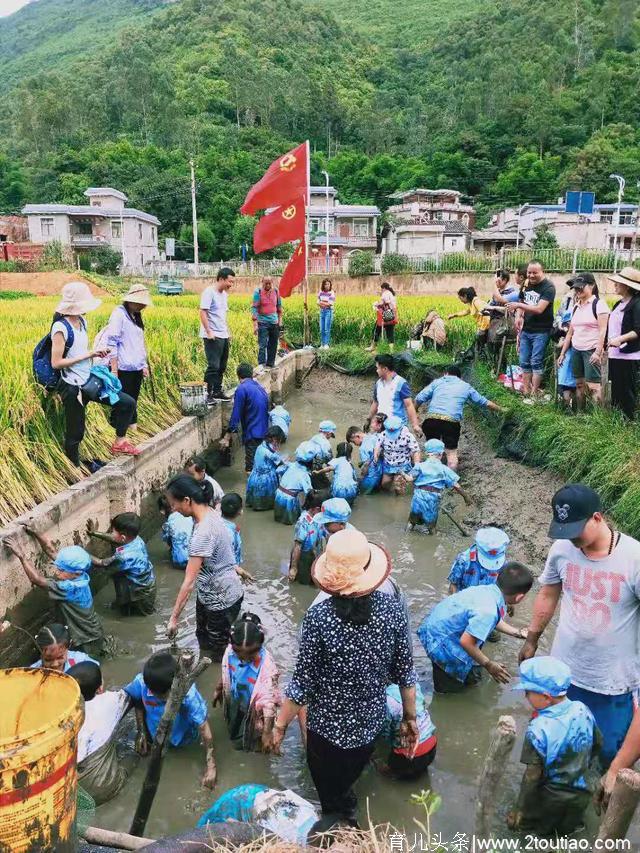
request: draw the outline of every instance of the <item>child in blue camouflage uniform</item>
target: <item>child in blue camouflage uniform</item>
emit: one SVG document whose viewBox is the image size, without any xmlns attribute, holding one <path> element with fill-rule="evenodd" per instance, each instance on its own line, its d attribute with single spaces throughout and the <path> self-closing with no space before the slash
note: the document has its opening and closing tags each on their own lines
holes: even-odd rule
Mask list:
<svg viewBox="0 0 640 853">
<path fill-rule="evenodd" d="M 349 442 L 342 442 L 337 445 L 336 457 L 329 462 L 327 466 L 319 470 L 317 474 L 327 474 L 333 472 L 333 478 L 331 486 L 331 496 L 335 498 L 342 498 L 353 505 L 358 492 L 358 484 L 354 467 L 351 462 L 352 446 Z"/>
<path fill-rule="evenodd" d="M 318 553 L 318 545 L 321 538 L 321 527 L 314 522 L 321 510 L 322 500 L 322 493 L 313 490 L 307 494 L 301 514 L 296 523 L 294 533 L 294 544 L 291 552 L 288 577 L 290 581 L 297 581 L 303 584 L 313 585 L 311 577 L 311 567 Z"/>
<path fill-rule="evenodd" d="M 592 797 L 599 775 L 598 760 L 601 744 L 601 736 L 591 712 L 582 702 L 568 699 L 566 695 L 571 683 L 571 670 L 565 663 L 551 656 L 541 656 L 525 660 L 520 667 L 521 681 L 513 688 L 523 691 L 534 712 L 526 733 L 520 762 L 526 765 L 515 810 L 508 815 L 507 822 L 511 828 L 547 836 L 564 836 L 576 830 L 583 822 L 584 813 Z"/>
<path fill-rule="evenodd" d="M 333 453 L 329 439 L 335 438 L 337 428 L 335 423 L 331 420 L 326 419 L 320 422 L 318 432 L 309 439 L 309 444 L 315 447 L 316 450 L 313 465 L 313 472 L 311 476 L 312 480 L 313 488 L 317 490 L 329 488 L 330 483 L 326 475 L 319 470 L 323 468 L 333 459 Z"/>
<path fill-rule="evenodd" d="M 275 496 L 279 481 L 280 475 L 284 469 L 284 461 L 278 450 L 285 439 L 284 434 L 279 426 L 270 426 L 263 441 L 256 450 L 252 469 L 247 482 L 246 491 L 246 505 L 256 511 L 273 510 Z"/>
<path fill-rule="evenodd" d="M 350 522 L 352 510 L 350 505 L 344 498 L 332 498 L 322 502 L 321 513 L 315 517 L 314 521 L 319 530 L 319 535 L 316 546 L 317 556 L 324 552 L 328 538 L 335 533 L 341 530 L 348 529 L 355 529 Z"/>
<path fill-rule="evenodd" d="M 158 498 L 158 507 L 165 520 L 162 526 L 162 540 L 169 546 L 171 554 L 171 562 L 173 567 L 180 570 L 185 570 L 189 558 L 188 548 L 194 525 L 193 519 L 176 512 L 172 512 L 166 497 L 163 495 Z"/>
<path fill-rule="evenodd" d="M 282 476 L 275 496 L 274 507 L 274 521 L 292 526 L 301 515 L 301 507 L 307 494 L 312 490 L 312 485 L 310 473 L 317 453 L 317 446 L 311 442 L 303 442 L 297 447 L 295 461 L 288 464 Z"/>
<path fill-rule="evenodd" d="M 474 545 L 458 554 L 451 568 L 449 575 L 449 593 L 452 594 L 468 587 L 495 583 L 499 573 L 505 563 L 507 548 L 510 541 L 508 535 L 498 527 L 484 527 L 477 530 Z"/>
<path fill-rule="evenodd" d="M 243 504 L 242 497 L 236 493 L 228 493 L 222 498 L 221 505 L 221 511 L 223 523 L 229 532 L 236 561 L 236 565 L 243 566 L 243 552 L 242 539 L 239 526 L 239 522 L 243 512 Z"/>
<path fill-rule="evenodd" d="M 282 443 L 286 442 L 288 438 L 291 422 L 291 416 L 284 406 L 280 405 L 276 405 L 269 411 L 269 427 L 279 427 L 282 431 L 284 437 Z"/>
<path fill-rule="evenodd" d="M 111 567 L 116 570 L 113 576 L 116 597 L 115 606 L 124 615 L 149 615 L 155 611 L 156 583 L 154 568 L 150 560 L 146 546 L 139 534 L 141 525 L 140 517 L 134 513 L 123 513 L 114 517 L 111 523 L 113 534 L 110 541 L 115 547 L 115 553 Z M 110 537 L 101 537 L 108 541 Z"/>
<path fill-rule="evenodd" d="M 347 429 L 346 441 L 359 448 L 360 473 L 359 490 L 361 494 L 370 494 L 378 489 L 381 482 L 383 470 L 382 460 L 374 461 L 374 453 L 377 442 L 378 436 L 384 427 L 385 415 L 374 415 L 370 423 L 369 432 L 365 432 L 354 426 Z"/>
<path fill-rule="evenodd" d="M 468 497 L 459 484 L 459 476 L 451 469 L 442 463 L 441 458 L 445 448 L 443 442 L 438 439 L 430 439 L 424 445 L 426 460 L 414 466 L 410 472 L 404 475 L 405 481 L 414 483 L 414 489 L 407 529 L 411 530 L 417 525 L 425 525 L 429 534 L 434 533 L 438 518 L 442 498 L 445 489 L 450 488 L 458 492 L 464 499 L 466 503 L 471 503 Z"/>
<path fill-rule="evenodd" d="M 449 596 L 438 603 L 423 621 L 417 633 L 432 663 L 435 692 L 460 692 L 466 687 L 477 683 L 480 679 L 483 667 L 497 683 L 508 683 L 510 675 L 504 666 L 488 658 L 481 649 L 494 629 L 513 637 L 526 638 L 528 629 L 517 629 L 504 622 L 507 604 L 515 605 L 522 601 L 533 584 L 533 576 L 529 568 L 515 561 L 505 564 L 495 584 L 468 588 Z"/>
</svg>

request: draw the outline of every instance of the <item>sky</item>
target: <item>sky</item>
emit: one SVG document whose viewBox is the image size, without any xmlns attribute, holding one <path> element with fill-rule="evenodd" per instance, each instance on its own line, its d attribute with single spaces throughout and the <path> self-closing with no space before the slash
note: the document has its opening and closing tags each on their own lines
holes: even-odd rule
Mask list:
<svg viewBox="0 0 640 853">
<path fill-rule="evenodd" d="M 8 15 L 16 11 L 28 2 L 28 0 L 0 0 L 0 17 Z"/>
</svg>

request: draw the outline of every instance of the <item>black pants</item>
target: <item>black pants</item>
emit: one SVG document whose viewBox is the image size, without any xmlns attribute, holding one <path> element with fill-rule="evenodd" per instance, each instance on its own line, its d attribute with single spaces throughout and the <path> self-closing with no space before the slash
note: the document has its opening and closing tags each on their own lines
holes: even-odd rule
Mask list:
<svg viewBox="0 0 640 853">
<path fill-rule="evenodd" d="M 229 338 L 215 338 L 213 339 L 204 339 L 204 347 L 207 364 L 204 377 L 210 395 L 216 395 L 221 393 L 223 389 L 222 383 L 228 360 L 229 354 Z"/>
<path fill-rule="evenodd" d="M 89 402 L 82 394 L 82 403 L 78 398 L 79 387 L 61 381 L 57 389 L 62 401 L 65 414 L 65 453 L 74 465 L 80 465 L 79 448 L 85 434 L 86 414 L 85 407 Z M 118 438 L 124 437 L 136 410 L 136 404 L 134 399 L 125 393 L 120 393 L 118 402 L 111 406 L 110 422 L 114 429 Z M 107 402 L 100 402 L 104 405 L 111 405 Z"/>
<path fill-rule="evenodd" d="M 355 824 L 357 805 L 357 798 L 351 787 L 360 776 L 370 759 L 374 749 L 374 742 L 350 749 L 343 749 L 308 728 L 307 733 L 307 763 L 320 800 L 323 815 L 330 814 L 340 816 Z"/>
<path fill-rule="evenodd" d="M 262 443 L 260 439 L 250 439 L 244 443 L 245 457 L 245 471 L 248 473 L 252 472 L 255 455 L 258 446 Z"/>
<path fill-rule="evenodd" d="M 270 367 L 274 367 L 276 357 L 278 348 L 279 336 L 279 325 L 275 323 L 258 322 L 258 364 Z"/>
<path fill-rule="evenodd" d="M 434 691 L 440 693 L 456 693 L 463 692 L 467 687 L 475 685 L 481 680 L 482 674 L 482 668 L 478 666 L 473 666 L 468 675 L 465 682 L 461 682 L 457 679 L 451 676 L 443 669 L 432 660 L 433 673 Z"/>
<path fill-rule="evenodd" d="M 638 380 L 640 361 L 615 358 L 610 358 L 608 362 L 609 378 L 611 382 L 611 401 L 612 407 L 621 409 L 628 418 L 634 419 L 637 404 Z"/>
<path fill-rule="evenodd" d="M 143 381 L 143 370 L 133 371 L 128 371 L 118 370 L 118 377 L 122 385 L 122 391 L 131 397 L 136 401 L 136 408 L 133 415 L 131 423 L 136 425 L 138 416 L 137 409 L 137 403 L 140 393 Z"/>
<path fill-rule="evenodd" d="M 406 781 L 415 779 L 424 774 L 435 758 L 437 746 L 425 754 L 412 759 L 405 756 L 392 750 L 389 755 L 387 763 L 390 772 L 395 778 Z"/>
<path fill-rule="evenodd" d="M 196 603 L 196 637 L 201 651 L 211 657 L 216 663 L 221 661 L 229 641 L 231 626 L 240 613 L 243 597 L 242 595 L 235 603 L 226 609 L 218 610 L 210 610 L 197 598 Z"/>
<path fill-rule="evenodd" d="M 382 326 L 376 325 L 374 329 L 374 334 L 373 338 L 374 342 L 378 342 L 382 336 L 383 329 L 384 327 L 385 336 L 388 343 L 393 344 L 395 337 L 395 325 L 392 323 L 386 323 Z"/>
</svg>

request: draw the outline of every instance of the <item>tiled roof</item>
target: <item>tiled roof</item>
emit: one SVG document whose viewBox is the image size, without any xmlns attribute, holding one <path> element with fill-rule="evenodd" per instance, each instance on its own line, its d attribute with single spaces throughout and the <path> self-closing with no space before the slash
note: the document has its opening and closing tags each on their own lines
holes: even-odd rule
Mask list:
<svg viewBox="0 0 640 853">
<path fill-rule="evenodd" d="M 40 204 L 26 204 L 21 211 L 26 215 L 33 214 L 82 215 L 112 219 L 129 218 L 138 219 L 160 227 L 160 221 L 154 216 L 145 212 L 132 208 L 115 209 L 86 205 Z"/>
</svg>

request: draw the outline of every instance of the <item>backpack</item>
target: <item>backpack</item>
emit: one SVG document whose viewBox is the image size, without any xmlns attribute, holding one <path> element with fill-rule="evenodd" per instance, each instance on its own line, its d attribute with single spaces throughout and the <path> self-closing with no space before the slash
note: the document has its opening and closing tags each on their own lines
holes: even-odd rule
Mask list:
<svg viewBox="0 0 640 853">
<path fill-rule="evenodd" d="M 597 306 L 599 301 L 599 297 L 596 297 L 592 303 L 591 302 L 592 308 L 593 316 L 597 321 Z M 572 318 L 576 311 L 579 306 L 575 304 L 572 311 Z"/>
<path fill-rule="evenodd" d="M 55 390 L 61 378 L 61 371 L 53 368 L 51 360 L 52 346 L 51 329 L 38 343 L 34 349 L 32 360 L 34 376 L 37 383 L 49 391 Z M 74 330 L 70 323 L 63 317 L 53 322 L 61 322 L 67 330 L 67 337 L 63 351 L 63 357 L 66 357 L 74 342 Z"/>
</svg>

